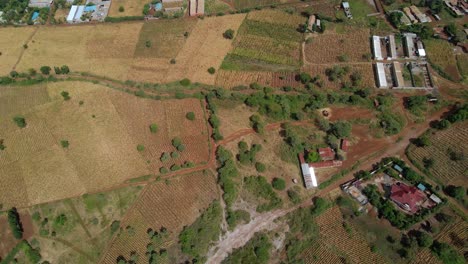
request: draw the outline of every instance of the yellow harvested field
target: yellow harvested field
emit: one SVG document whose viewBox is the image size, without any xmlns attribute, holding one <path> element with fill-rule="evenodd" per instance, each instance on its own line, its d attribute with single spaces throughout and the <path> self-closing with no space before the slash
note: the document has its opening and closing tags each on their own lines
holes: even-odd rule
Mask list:
<svg viewBox="0 0 468 264">
<path fill-rule="evenodd" d="M 294 14 L 289 14 L 284 11 L 268 9 L 263 9 L 265 10 L 250 12 L 247 17 L 250 21 L 251 20 L 270 23 L 290 26 L 297 27 L 305 22 L 307 20 L 302 16 Z"/>
<path fill-rule="evenodd" d="M 211 202 L 219 197 L 219 192 L 215 177 L 209 172 L 198 172 L 193 174 L 182 176 L 178 178 L 171 179 L 168 184 L 162 181 L 147 186 L 137 201 L 127 214 L 127 218 L 123 221 L 122 226 L 130 226 L 134 228 L 135 234 L 130 237 L 125 231 L 116 236 L 103 256 L 101 263 L 115 263 L 116 258 L 120 255 L 128 258 L 130 251 L 135 250 L 140 256 L 144 256 L 146 249 L 146 245 L 150 242 L 146 230 L 150 228 L 157 230 L 164 226 L 170 234 L 169 240 L 165 245 L 177 242 L 177 236 L 184 226 L 191 224 L 199 216 L 200 212 L 207 208 Z"/>
<path fill-rule="evenodd" d="M 28 98 L 35 97 L 37 93 L 26 94 L 22 92 L 23 87 L 4 87 L 9 92 L 0 94 L 0 102 L 5 94 L 11 96 L 17 88 L 20 95 L 25 97 L 19 108 L 13 104 L 6 104 L 0 114 L 2 125 L 0 136 L 4 141 L 5 148 L 0 155 L 0 202 L 7 206 L 25 206 L 42 203 L 115 187 L 129 179 L 149 174 L 149 167 L 141 154 L 136 149 L 137 144 L 125 128 L 129 125 L 118 115 L 123 109 L 117 109 L 111 99 L 122 97 L 122 102 L 136 98 L 131 95 L 86 82 L 57 82 L 42 86 L 34 86 L 28 88 L 42 90 L 42 97 L 39 101 Z M 133 113 L 137 120 L 144 111 L 139 101 L 134 103 L 120 106 Z M 11 118 L 20 113 L 25 117 L 27 125 L 25 128 L 18 128 Z M 71 100 L 65 102 L 59 94 L 62 90 L 70 93 Z M 160 102 L 146 99 L 138 99 L 148 104 L 160 105 Z M 61 144 L 62 139 L 69 141 L 69 148 L 64 148 Z M 30 108 L 26 107 L 30 102 Z"/>
<path fill-rule="evenodd" d="M 339 61 L 339 56 L 347 56 L 346 60 L 351 62 L 356 61 L 365 61 L 364 55 L 371 53 L 369 43 L 370 33 L 369 29 L 359 29 L 355 28 L 344 34 L 339 34 L 332 31 L 327 31 L 323 34 L 314 34 L 311 42 L 305 45 L 305 56 L 308 63 L 331 63 Z"/>
<path fill-rule="evenodd" d="M 143 23 L 129 23 L 88 25 L 69 27 L 41 27 L 34 36 L 18 66 L 18 71 L 25 71 L 30 68 L 38 69 L 44 65 L 57 66 L 68 65 L 72 71 L 90 72 L 95 74 L 118 79 L 125 80 L 129 69 L 132 64 L 134 51 L 138 40 L 138 36 Z"/>
<path fill-rule="evenodd" d="M 176 58 L 176 64 L 170 65 L 167 77 L 166 82 L 176 81 L 184 78 L 188 78 L 194 82 L 199 82 L 209 84 L 215 84 L 215 76 L 207 72 L 208 68 L 212 67 L 218 69 L 227 53 L 232 49 L 232 40 L 225 39 L 222 35 L 228 28 L 237 31 L 245 17 L 245 14 L 238 14 L 229 16 L 209 17 L 198 22 L 190 35 L 181 51 Z"/>
<path fill-rule="evenodd" d="M 145 4 L 149 3 L 150 2 L 143 0 L 113 0 L 108 15 L 111 17 L 135 16 L 142 16 L 143 14 L 143 8 Z M 119 11 L 120 6 L 124 7 L 124 11 L 122 12 Z"/>
<path fill-rule="evenodd" d="M 8 75 L 17 61 L 22 51 L 24 50 L 23 45 L 27 42 L 28 38 L 32 35 L 35 29 L 32 27 L 0 27 L 0 53 L 1 51 L 0 60 L 0 75 Z"/>
</svg>

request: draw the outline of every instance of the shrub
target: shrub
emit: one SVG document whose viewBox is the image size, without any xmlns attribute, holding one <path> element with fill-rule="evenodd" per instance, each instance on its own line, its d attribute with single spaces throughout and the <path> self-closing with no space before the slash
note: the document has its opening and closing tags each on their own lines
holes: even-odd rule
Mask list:
<svg viewBox="0 0 468 264">
<path fill-rule="evenodd" d="M 194 112 L 188 112 L 186 115 L 186 117 L 187 119 L 192 121 L 195 120 L 195 116 Z"/>
<path fill-rule="evenodd" d="M 40 69 L 41 73 L 45 75 L 49 75 L 51 70 L 51 67 L 47 66 L 42 66 Z"/>
<path fill-rule="evenodd" d="M 175 152 L 171 152 L 171 154 L 170 154 L 173 159 L 175 159 L 179 158 L 180 154 L 179 156 L 179 153 L 174 151 Z"/>
<path fill-rule="evenodd" d="M 151 123 L 149 127 L 151 132 L 152 133 L 157 133 L 158 129 L 158 128 L 157 124 L 153 123 L 152 124 Z"/>
<path fill-rule="evenodd" d="M 255 163 L 255 167 L 258 173 L 259 171 L 260 173 L 265 171 L 266 170 L 266 166 L 262 163 L 258 162 Z"/>
<path fill-rule="evenodd" d="M 68 148 L 69 146 L 69 141 L 65 140 L 63 140 L 60 142 L 62 147 L 64 148 Z"/>
<path fill-rule="evenodd" d="M 24 117 L 21 116 L 17 116 L 13 118 L 14 123 L 15 122 L 18 127 L 22 128 L 26 127 L 27 124 Z"/>
<path fill-rule="evenodd" d="M 61 68 L 59 67 L 54 66 L 54 70 L 55 74 L 61 74 L 62 72 L 61 73 Z"/>
<path fill-rule="evenodd" d="M 301 202 L 301 198 L 298 192 L 293 189 L 289 189 L 287 192 L 288 197 L 291 201 L 293 204 L 297 204 Z"/>
<path fill-rule="evenodd" d="M 125 10 L 123 6 L 119 6 L 119 12 L 124 12 Z"/>
<path fill-rule="evenodd" d="M 173 57 L 170 61 L 170 64 L 176 64 L 176 61 Z"/>
<path fill-rule="evenodd" d="M 162 162 L 167 161 L 171 156 L 169 153 L 165 152 L 161 155 L 160 160 Z"/>
<path fill-rule="evenodd" d="M 182 144 L 182 142 L 180 138 L 176 137 L 174 138 L 173 138 L 171 142 L 173 146 L 177 148 L 178 146 Z"/>
<path fill-rule="evenodd" d="M 192 83 L 191 82 L 189 79 L 185 78 L 181 80 L 180 83 L 182 86 L 188 86 Z"/>
<path fill-rule="evenodd" d="M 208 71 L 210 74 L 214 74 L 216 71 L 214 67 L 210 67 L 208 70 Z"/>
<path fill-rule="evenodd" d="M 171 166 L 170 170 L 172 171 L 176 171 L 180 169 L 180 165 L 175 164 Z"/>
<path fill-rule="evenodd" d="M 234 37 L 234 32 L 235 34 L 234 30 L 230 29 L 226 30 L 223 34 L 223 37 L 227 39 L 233 39 Z"/>
<path fill-rule="evenodd" d="M 148 39 L 145 43 L 145 46 L 148 48 L 150 48 L 152 45 L 151 41 L 149 40 Z"/>
<path fill-rule="evenodd" d="M 162 167 L 159 169 L 160 173 L 164 174 L 168 172 L 168 169 L 166 167 Z"/>
<path fill-rule="evenodd" d="M 284 179 L 278 178 L 274 178 L 272 182 L 272 187 L 277 190 L 284 190 L 286 188 L 286 184 Z"/>
<path fill-rule="evenodd" d="M 19 75 L 17 71 L 11 71 L 10 74 L 11 77 L 14 78 L 18 77 L 18 75 Z"/>
<path fill-rule="evenodd" d="M 141 152 L 145 150 L 145 149 L 144 145 L 140 144 L 138 144 L 137 147 L 137 151 Z"/>
<path fill-rule="evenodd" d="M 68 92 L 67 91 L 63 91 L 62 90 L 61 95 L 65 101 L 67 101 L 71 99 L 71 97 L 70 97 Z"/>
<path fill-rule="evenodd" d="M 69 67 L 67 65 L 63 65 L 62 67 L 61 65 L 61 73 L 64 74 L 68 74 L 70 71 Z"/>
<path fill-rule="evenodd" d="M 176 147 L 176 148 L 179 152 L 183 152 L 185 149 L 186 148 L 185 145 L 181 144 Z"/>
</svg>

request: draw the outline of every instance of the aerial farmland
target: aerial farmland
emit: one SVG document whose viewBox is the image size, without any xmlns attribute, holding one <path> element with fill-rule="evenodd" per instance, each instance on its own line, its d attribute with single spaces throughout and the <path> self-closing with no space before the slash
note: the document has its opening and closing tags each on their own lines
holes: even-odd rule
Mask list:
<svg viewBox="0 0 468 264">
<path fill-rule="evenodd" d="M 104 263 L 108 264 L 165 263 L 431 263 L 456 264 L 467 263 L 468 163 L 468 134 L 466 6 L 462 2 L 436 0 L 416 6 L 397 0 L 305 1 L 283 0 L 154 0 L 69 1 L 7 0 L 0 3 L 0 263 Z"/>
</svg>

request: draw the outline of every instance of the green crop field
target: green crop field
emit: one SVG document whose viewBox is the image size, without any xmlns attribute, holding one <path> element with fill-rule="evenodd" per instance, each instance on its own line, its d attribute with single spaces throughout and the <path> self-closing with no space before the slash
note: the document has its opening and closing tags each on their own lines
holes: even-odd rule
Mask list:
<svg viewBox="0 0 468 264">
<path fill-rule="evenodd" d="M 301 20 L 301 16 L 285 14 L 283 11 L 270 11 L 267 20 L 272 22 L 261 21 L 257 16 L 253 16 L 253 19 L 249 19 L 250 15 L 243 23 L 234 42 L 234 48 L 231 52 L 225 59 L 221 67 L 222 69 L 233 70 L 268 70 L 272 71 L 287 70 L 293 70 L 300 66 L 300 43 L 302 39 L 301 33 L 297 31 L 297 27 L 296 23 Z M 273 21 L 275 17 L 284 17 L 289 15 L 291 19 L 285 20 L 284 24 Z"/>
</svg>

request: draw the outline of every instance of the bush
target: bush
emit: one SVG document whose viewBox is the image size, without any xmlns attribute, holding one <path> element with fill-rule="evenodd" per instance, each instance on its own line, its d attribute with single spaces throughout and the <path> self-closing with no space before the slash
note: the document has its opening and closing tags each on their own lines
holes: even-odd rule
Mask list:
<svg viewBox="0 0 468 264">
<path fill-rule="evenodd" d="M 11 77 L 14 78 L 18 77 L 18 75 L 19 75 L 17 71 L 11 71 L 10 74 Z"/>
<path fill-rule="evenodd" d="M 71 97 L 70 97 L 68 92 L 67 91 L 63 91 L 62 90 L 61 95 L 65 101 L 67 101 L 71 99 Z"/>
<path fill-rule="evenodd" d="M 69 67 L 67 65 L 63 65 L 62 67 L 61 65 L 61 73 L 64 74 L 68 74 L 70 71 Z"/>
<path fill-rule="evenodd" d="M 61 68 L 59 67 L 54 66 L 54 70 L 55 74 L 61 74 L 62 72 L 61 73 Z"/>
<path fill-rule="evenodd" d="M 445 264 L 460 264 L 465 263 L 464 258 L 460 255 L 451 246 L 447 244 L 436 240 L 431 247 L 432 252 L 434 252 L 437 257 Z"/>
<path fill-rule="evenodd" d="M 180 168 L 180 165 L 175 164 L 171 166 L 170 169 L 171 171 L 175 171 L 180 170 L 181 166 Z"/>
<path fill-rule="evenodd" d="M 158 170 L 161 171 L 159 172 L 163 174 L 168 173 L 168 169 L 166 167 L 162 167 Z"/>
<path fill-rule="evenodd" d="M 266 170 L 266 166 L 263 163 L 257 162 L 255 163 L 255 167 L 257 171 L 258 172 L 260 173 L 265 171 Z"/>
<path fill-rule="evenodd" d="M 41 73 L 45 75 L 49 75 L 51 70 L 51 67 L 47 66 L 42 66 L 40 69 Z"/>
<path fill-rule="evenodd" d="M 140 144 L 138 145 L 137 146 L 137 151 L 141 152 L 145 150 L 145 149 L 144 145 Z"/>
<path fill-rule="evenodd" d="M 234 35 L 235 31 L 231 29 L 226 30 L 223 34 L 223 37 L 227 39 L 233 39 L 234 37 Z"/>
<path fill-rule="evenodd" d="M 192 121 L 195 120 L 195 116 L 194 112 L 188 112 L 186 115 L 186 117 L 187 119 Z"/>
<path fill-rule="evenodd" d="M 175 152 L 171 152 L 171 154 L 170 154 L 173 159 L 176 159 L 180 157 L 178 156 L 180 156 L 178 152 L 174 151 Z"/>
<path fill-rule="evenodd" d="M 301 202 L 301 198 L 298 192 L 293 189 L 289 189 L 287 192 L 288 197 L 294 205 L 295 204 L 299 204 Z"/>
<path fill-rule="evenodd" d="M 15 122 L 18 127 L 22 128 L 26 127 L 27 124 L 24 117 L 21 116 L 17 116 L 13 118 L 14 123 Z"/>
<path fill-rule="evenodd" d="M 160 160 L 162 162 L 166 161 L 171 157 L 169 153 L 165 152 L 161 155 Z"/>
<path fill-rule="evenodd" d="M 182 143 L 181 139 L 177 137 L 173 138 L 171 142 L 173 146 L 177 148 L 177 147 L 181 145 Z"/>
<path fill-rule="evenodd" d="M 151 123 L 149 127 L 151 132 L 152 133 L 157 133 L 158 129 L 158 128 L 157 124 L 153 123 L 152 124 Z"/>
<path fill-rule="evenodd" d="M 284 190 L 286 187 L 286 183 L 284 179 L 278 178 L 274 178 L 272 182 L 272 185 L 274 189 L 279 190 Z"/>
<path fill-rule="evenodd" d="M 65 140 L 63 140 L 60 142 L 62 147 L 64 148 L 68 148 L 69 146 L 69 141 Z"/>
<path fill-rule="evenodd" d="M 123 6 L 119 6 L 119 12 L 124 12 L 125 10 Z"/>
<path fill-rule="evenodd" d="M 191 82 L 189 79 L 185 78 L 181 80 L 180 83 L 182 86 L 188 86 L 192 83 Z"/>
<path fill-rule="evenodd" d="M 210 67 L 208 70 L 208 71 L 210 74 L 214 74 L 216 71 L 214 67 Z"/>
<path fill-rule="evenodd" d="M 152 42 L 149 40 L 148 39 L 145 43 L 145 47 L 150 48 L 152 46 Z"/>
<path fill-rule="evenodd" d="M 170 64 L 176 64 L 176 61 L 173 57 L 170 61 Z"/>
</svg>

